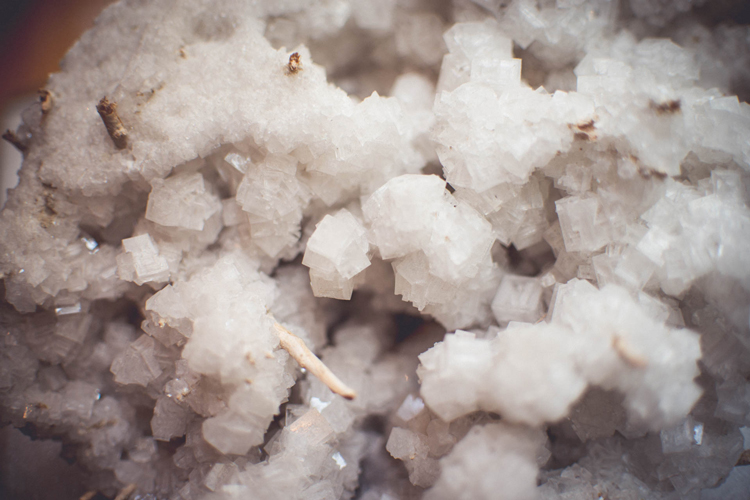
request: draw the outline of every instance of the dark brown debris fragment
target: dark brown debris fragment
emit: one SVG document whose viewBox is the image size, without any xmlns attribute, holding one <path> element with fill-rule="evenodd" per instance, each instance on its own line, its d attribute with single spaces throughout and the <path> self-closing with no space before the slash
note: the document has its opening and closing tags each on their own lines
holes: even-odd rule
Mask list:
<svg viewBox="0 0 750 500">
<path fill-rule="evenodd" d="M 287 67 L 288 74 L 296 74 L 302 70 L 302 64 L 300 58 L 299 52 L 295 52 L 290 55 L 289 60 Z"/>
<path fill-rule="evenodd" d="M 574 139 L 577 140 L 587 141 L 596 140 L 597 136 L 595 132 L 595 121 L 592 119 L 586 122 L 577 124 L 568 124 L 568 128 L 574 132 Z"/>
<path fill-rule="evenodd" d="M 38 92 L 42 112 L 45 116 L 49 112 L 52 107 L 53 103 L 53 99 L 52 94 L 49 90 L 43 89 L 39 89 Z"/>
<path fill-rule="evenodd" d="M 671 100 L 660 103 L 657 103 L 653 101 L 650 101 L 649 106 L 650 108 L 660 115 L 667 114 L 673 114 L 677 113 L 681 111 L 681 100 L 677 99 L 678 100 Z"/>
<path fill-rule="evenodd" d="M 636 166 L 638 174 L 645 180 L 653 179 L 662 180 L 666 179 L 668 176 L 667 174 L 646 166 L 642 164 L 637 156 L 630 154 L 629 157 L 632 163 Z"/>
<path fill-rule="evenodd" d="M 117 112 L 117 104 L 108 100 L 107 97 L 103 97 L 96 108 L 113 142 L 118 149 L 125 149 L 127 146 L 127 132 Z"/>
<path fill-rule="evenodd" d="M 2 134 L 2 138 L 14 146 L 18 150 L 22 153 L 25 153 L 28 149 L 26 145 L 12 130 L 8 129 L 5 133 Z"/>
<path fill-rule="evenodd" d="M 576 127 L 580 130 L 584 132 L 589 132 L 594 130 L 594 127 L 595 123 L 593 119 L 581 124 L 578 124 Z"/>
<path fill-rule="evenodd" d="M 663 180 L 667 178 L 667 174 L 650 168 L 639 167 L 639 173 L 643 179 L 649 179 L 654 178 L 659 180 Z"/>
</svg>

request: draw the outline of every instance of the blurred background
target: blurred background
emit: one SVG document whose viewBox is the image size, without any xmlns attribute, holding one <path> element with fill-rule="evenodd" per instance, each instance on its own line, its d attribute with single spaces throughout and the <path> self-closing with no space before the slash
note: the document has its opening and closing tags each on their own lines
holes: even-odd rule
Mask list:
<svg viewBox="0 0 750 500">
<path fill-rule="evenodd" d="M 0 133 L 18 127 L 21 112 L 37 97 L 36 91 L 44 86 L 49 74 L 59 70 L 59 61 L 82 33 L 92 26 L 95 18 L 113 0 L 0 0 Z M 34 431 L 27 429 L 25 434 L 11 426 L 0 427 L 0 500 L 27 500 L 76 499 L 85 492 L 81 483 L 84 476 L 76 467 L 67 463 L 61 456 L 63 449 L 62 442 L 32 439 Z M 7 188 L 13 187 L 17 181 L 16 172 L 21 162 L 21 154 L 3 139 L 0 143 L 0 208 L 4 205 Z"/>
<path fill-rule="evenodd" d="M 92 26 L 95 18 L 113 0 L 0 0 L 0 134 L 8 129 L 14 130 L 20 122 L 20 114 L 37 96 L 35 91 L 45 85 L 48 75 L 59 70 L 59 61 L 82 33 Z M 7 188 L 16 185 L 16 171 L 21 161 L 21 155 L 16 149 L 5 141 L 0 141 L 0 208 L 4 205 Z"/>
</svg>

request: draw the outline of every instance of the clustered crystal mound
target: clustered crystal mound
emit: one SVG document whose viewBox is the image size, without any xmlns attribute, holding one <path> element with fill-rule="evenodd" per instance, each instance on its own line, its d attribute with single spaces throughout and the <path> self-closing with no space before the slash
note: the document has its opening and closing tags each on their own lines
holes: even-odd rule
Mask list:
<svg viewBox="0 0 750 500">
<path fill-rule="evenodd" d="M 74 452 L 92 491 L 159 499 L 629 499 L 731 499 L 750 489 L 750 357 L 750 106 L 730 94 L 747 90 L 750 28 L 719 25 L 706 29 L 689 11 L 701 2 L 576 0 L 512 1 L 345 0 L 285 2 L 125 0 L 108 8 L 68 54 L 13 139 L 26 152 L 19 181 L 0 216 L 0 263 L 6 300 L 1 310 L 0 420 L 45 438 L 61 438 Z M 358 397 L 348 402 L 299 366 L 279 342 L 278 324 L 303 340 Z"/>
</svg>

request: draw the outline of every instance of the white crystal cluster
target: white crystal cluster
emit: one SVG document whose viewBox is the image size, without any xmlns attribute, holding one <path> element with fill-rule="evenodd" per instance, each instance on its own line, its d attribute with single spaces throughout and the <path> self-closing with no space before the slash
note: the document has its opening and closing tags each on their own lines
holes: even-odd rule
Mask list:
<svg viewBox="0 0 750 500">
<path fill-rule="evenodd" d="M 0 327 L 0 425 L 10 424 L 38 438 L 62 440 L 85 480 L 80 492 L 167 499 L 613 499 L 746 499 L 750 483 L 750 112 L 749 93 L 750 30 L 745 26 L 701 22 L 710 3 L 698 1 L 525 0 L 491 1 L 347 0 L 284 2 L 124 0 L 106 9 L 47 82 L 53 105 L 30 107 L 16 134 L 25 150 L 19 182 L 0 215 Z M 298 337 L 357 397 L 347 400 L 324 378 L 301 366 L 280 331 Z M 96 109 L 104 96 L 115 105 L 127 138 L 115 144 Z"/>
</svg>

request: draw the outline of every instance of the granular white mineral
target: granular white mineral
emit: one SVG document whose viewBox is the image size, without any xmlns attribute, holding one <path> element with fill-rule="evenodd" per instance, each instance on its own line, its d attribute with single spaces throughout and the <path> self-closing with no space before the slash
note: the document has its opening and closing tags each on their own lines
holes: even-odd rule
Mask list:
<svg viewBox="0 0 750 500">
<path fill-rule="evenodd" d="M 95 27 L 76 44 L 46 86 L 53 100 L 29 108 L 15 137 L 25 153 L 19 181 L 0 216 L 0 268 L 4 301 L 0 306 L 0 424 L 10 424 L 37 438 L 61 440 L 83 478 L 80 494 L 175 500 L 232 499 L 747 499 L 750 483 L 750 112 L 749 95 L 750 28 L 717 19 L 701 24 L 710 5 L 702 0 L 523 0 L 346 0 L 292 2 L 225 0 L 123 0 L 104 10 Z M 54 490 L 37 498 L 60 498 Z"/>
</svg>

